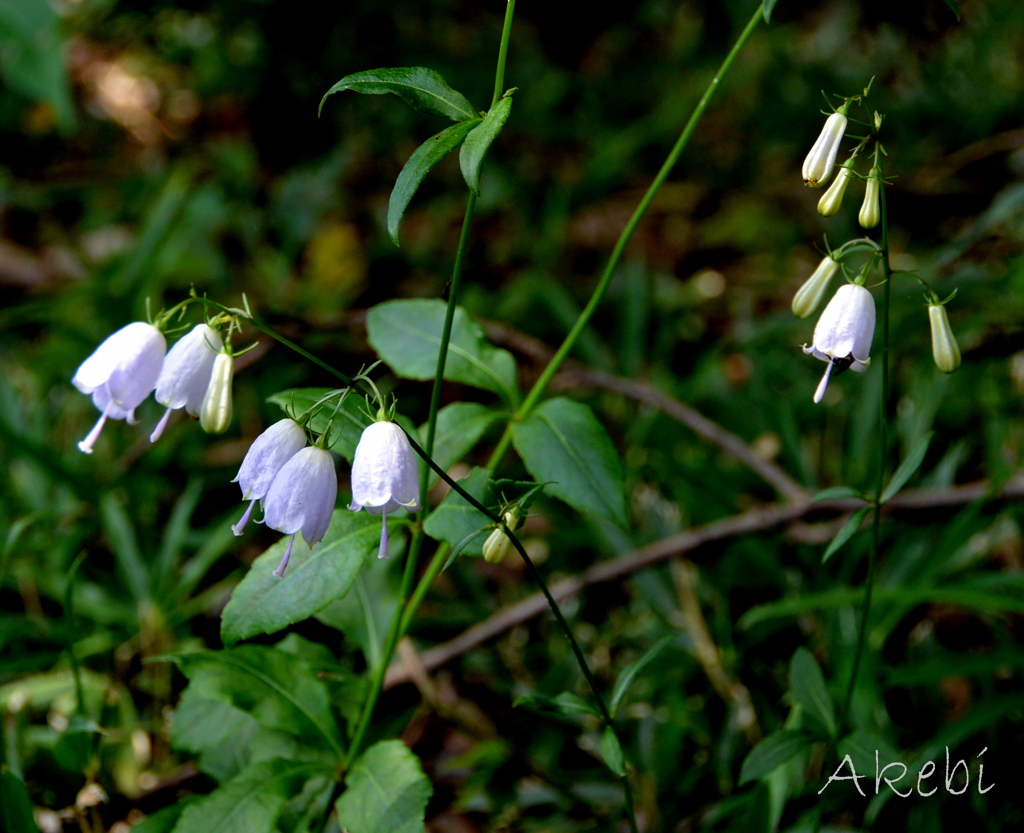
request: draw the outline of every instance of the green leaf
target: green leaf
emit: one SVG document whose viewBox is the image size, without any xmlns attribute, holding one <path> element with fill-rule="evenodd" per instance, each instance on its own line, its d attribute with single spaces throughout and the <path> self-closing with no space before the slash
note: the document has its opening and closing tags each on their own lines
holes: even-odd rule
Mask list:
<svg viewBox="0 0 1024 833">
<path fill-rule="evenodd" d="M 888 763 L 901 760 L 901 757 L 883 737 L 862 730 L 858 730 L 842 739 L 838 745 L 838 756 L 841 761 L 848 754 L 858 774 L 872 773 L 876 772 L 876 750 L 878 754 L 879 770 Z"/>
<path fill-rule="evenodd" d="M 198 767 L 217 781 L 226 781 L 238 773 L 241 766 L 248 762 L 247 747 L 260 726 L 254 718 L 225 701 L 203 698 L 194 686 L 190 685 L 185 690 L 175 711 L 171 731 L 171 741 L 174 748 L 198 755 Z"/>
<path fill-rule="evenodd" d="M 616 776 L 623 777 L 625 773 L 625 760 L 621 745 L 613 727 L 607 726 L 602 735 L 599 748 L 602 758 L 608 767 Z"/>
<path fill-rule="evenodd" d="M 898 493 L 910 478 L 915 474 L 922 464 L 933 436 L 935 432 L 927 432 L 916 444 L 900 465 L 881 495 L 880 502 L 884 504 Z"/>
<path fill-rule="evenodd" d="M 166 807 L 148 816 L 142 821 L 131 826 L 132 833 L 172 833 L 182 814 L 189 805 L 201 799 L 195 796 L 189 796 L 174 804 Z"/>
<path fill-rule="evenodd" d="M 227 646 L 260 633 L 274 633 L 292 624 L 306 619 L 347 594 L 362 566 L 378 552 L 381 529 L 381 519 L 368 513 L 339 509 L 334 511 L 326 536 L 311 549 L 301 542 L 296 542 L 288 568 L 281 579 L 273 574 L 288 544 L 287 536 L 260 555 L 253 563 L 244 579 L 236 586 L 222 615 L 220 636 Z"/>
<path fill-rule="evenodd" d="M 833 704 L 827 690 L 822 672 L 815 659 L 807 649 L 802 647 L 797 649 L 792 658 L 789 673 L 789 685 L 793 699 L 823 727 L 829 738 L 834 738 L 837 731 L 837 724 Z"/>
<path fill-rule="evenodd" d="M 452 489 L 437 509 L 432 512 L 424 523 L 424 532 L 436 541 L 443 541 L 455 546 L 476 531 L 480 531 L 480 535 L 463 546 L 463 554 L 482 556 L 482 547 L 489 530 L 493 525 L 492 521 L 469 503 L 459 494 Z M 468 476 L 457 481 L 462 488 L 487 507 L 493 500 L 489 469 L 476 466 Z"/>
<path fill-rule="evenodd" d="M 271 833 L 277 829 L 277 819 L 288 800 L 300 793 L 306 781 L 315 776 L 331 774 L 334 770 L 325 763 L 289 760 L 278 758 L 254 763 L 206 797 L 189 805 L 183 812 L 174 828 L 174 833 Z"/>
<path fill-rule="evenodd" d="M 588 406 L 563 398 L 555 398 L 545 402 L 513 429 L 513 442 L 527 469 L 537 482 L 550 482 L 547 490 L 581 512 L 611 521 L 623 528 L 627 523 L 622 470 L 616 450 L 606 431 Z"/>
<path fill-rule="evenodd" d="M 480 194 L 480 171 L 482 163 L 490 146 L 500 133 L 511 111 L 512 99 L 510 95 L 499 100 L 486 115 L 481 123 L 468 134 L 460 152 L 460 166 L 467 185 L 476 194 Z"/>
<path fill-rule="evenodd" d="M 361 395 L 350 393 L 338 409 L 336 400 L 316 407 L 306 424 L 313 433 L 322 435 L 327 429 L 333 416 L 329 448 L 343 456 L 351 464 L 355 450 L 363 430 L 373 421 L 364 411 L 365 399 Z M 330 388 L 298 388 L 281 391 L 268 397 L 267 401 L 280 407 L 290 417 L 294 419 L 316 405 L 326 395 L 335 391 Z"/>
<path fill-rule="evenodd" d="M 750 751 L 742 764 L 739 782 L 740 786 L 769 774 L 802 752 L 810 748 L 813 739 L 799 730 L 783 730 L 769 735 Z"/>
<path fill-rule="evenodd" d="M 423 833 L 426 806 L 432 792 L 431 783 L 425 775 L 416 756 L 400 740 L 386 740 L 372 746 L 355 762 L 346 779 L 346 789 L 336 804 L 340 826 L 355 833 Z"/>
<path fill-rule="evenodd" d="M 463 95 L 450 87 L 442 76 L 434 70 L 422 67 L 397 67 L 365 71 L 348 75 L 331 87 L 321 100 L 318 111 L 318 116 L 328 96 L 347 89 L 362 94 L 394 94 L 421 112 L 447 117 L 456 122 L 477 118 L 478 114 Z"/>
<path fill-rule="evenodd" d="M 35 823 L 33 811 L 33 805 L 24 782 L 4 765 L 0 769 L 0 820 L 4 833 L 38 833 L 38 828 Z"/>
<path fill-rule="evenodd" d="M 54 757 L 63 769 L 75 772 L 83 772 L 91 761 L 95 743 L 102 730 L 98 724 L 80 714 L 73 714 L 67 727 L 60 735 L 53 749 Z"/>
<path fill-rule="evenodd" d="M 435 374 L 446 308 L 445 302 L 435 299 L 392 300 L 375 306 L 367 314 L 368 341 L 377 353 L 400 377 L 418 380 L 432 380 Z M 499 395 L 509 406 L 515 406 L 519 399 L 516 362 L 512 355 L 487 343 L 481 330 L 462 308 L 458 308 L 454 315 L 445 372 L 446 379 L 491 391 Z"/>
<path fill-rule="evenodd" d="M 822 563 L 824 563 L 836 552 L 859 530 L 864 519 L 871 510 L 872 506 L 865 506 L 853 513 L 836 535 L 830 543 L 822 557 Z"/>
<path fill-rule="evenodd" d="M 961 20 L 961 12 L 959 7 L 958 0 L 944 0 L 946 4 L 953 12 L 958 22 L 962 21 Z"/>
<path fill-rule="evenodd" d="M 567 717 L 585 714 L 600 718 L 601 714 L 598 709 L 571 692 L 563 692 L 553 698 L 540 695 L 524 695 L 516 698 L 513 703 L 513 707 L 526 707 L 542 712 L 553 712 Z"/>
<path fill-rule="evenodd" d="M 622 671 L 616 681 L 608 706 L 610 714 L 614 717 L 622 700 L 639 674 L 675 637 L 667 636 L 658 641 L 639 658 Z"/>
<path fill-rule="evenodd" d="M 387 222 L 389 235 L 396 246 L 399 246 L 399 228 L 406 209 L 408 205 L 426 174 L 445 156 L 460 145 L 469 132 L 480 123 L 480 118 L 452 125 L 424 142 L 411 156 L 398 176 L 389 201 Z"/>
<path fill-rule="evenodd" d="M 433 458 L 441 468 L 447 471 L 453 464 L 460 461 L 477 443 L 484 433 L 502 414 L 481 404 L 468 402 L 457 402 L 443 408 L 438 412 L 433 453 Z M 430 483 L 436 482 L 440 477 L 432 470 L 428 474 Z M 426 438 L 426 424 L 419 429 L 420 436 Z"/>
<path fill-rule="evenodd" d="M 762 6 L 764 19 L 766 23 L 770 23 L 770 17 L 778 0 L 763 0 Z"/>
<path fill-rule="evenodd" d="M 173 657 L 199 696 L 225 702 L 253 716 L 261 725 L 289 733 L 319 748 L 330 750 L 341 758 L 342 751 L 335 720 L 331 712 L 327 689 L 304 661 L 297 657 L 271 647 L 256 645 L 245 645 L 219 651 L 208 651 L 180 654 Z"/>
<path fill-rule="evenodd" d="M 863 492 L 848 486 L 838 486 L 825 489 L 815 494 L 811 499 L 811 503 L 826 500 L 838 500 L 852 498 L 863 498 Z"/>
</svg>

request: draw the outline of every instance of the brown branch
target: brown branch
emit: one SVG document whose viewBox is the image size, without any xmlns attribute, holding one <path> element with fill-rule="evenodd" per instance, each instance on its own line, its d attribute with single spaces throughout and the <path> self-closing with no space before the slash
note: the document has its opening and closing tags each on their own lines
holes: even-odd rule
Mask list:
<svg viewBox="0 0 1024 833">
<path fill-rule="evenodd" d="M 562 388 L 573 386 L 595 387 L 615 392 L 660 410 L 689 428 L 704 440 L 718 447 L 748 467 L 775 489 L 786 500 L 799 503 L 807 499 L 807 491 L 780 467 L 758 455 L 744 440 L 720 426 L 691 407 L 656 388 L 648 382 L 626 378 L 584 367 L 569 360 L 552 385 Z M 486 321 L 484 325 L 490 339 L 503 344 L 539 362 L 547 362 L 552 354 L 545 344 L 534 338 L 498 322 Z"/>
<path fill-rule="evenodd" d="M 708 543 L 756 532 L 761 532 L 796 521 L 812 513 L 850 513 L 865 504 L 856 499 L 811 502 L 807 501 L 764 506 L 673 535 L 613 559 L 599 562 L 578 575 L 560 580 L 549 587 L 557 602 L 573 596 L 591 585 L 619 578 L 696 549 Z M 447 642 L 424 651 L 420 656 L 423 667 L 429 671 L 435 669 L 504 632 L 540 614 L 548 608 L 543 595 L 538 592 L 501 610 Z M 979 499 L 1003 499 L 1024 497 L 1024 475 L 1018 475 L 996 490 L 987 482 L 957 486 L 942 490 L 912 490 L 899 494 L 886 504 L 885 512 L 902 514 L 965 505 Z M 389 669 L 385 683 L 386 688 L 408 681 L 411 675 L 404 665 L 396 664 Z"/>
</svg>

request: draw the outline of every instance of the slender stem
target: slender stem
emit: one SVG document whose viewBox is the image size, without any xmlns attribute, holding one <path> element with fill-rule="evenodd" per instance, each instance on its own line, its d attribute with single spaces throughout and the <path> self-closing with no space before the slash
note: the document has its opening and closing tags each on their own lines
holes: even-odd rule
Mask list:
<svg viewBox="0 0 1024 833">
<path fill-rule="evenodd" d="M 516 0 L 507 0 L 507 6 L 501 39 L 493 93 L 491 107 L 495 105 L 504 92 L 504 81 L 507 56 L 515 5 Z"/>
<path fill-rule="evenodd" d="M 659 171 L 621 233 L 589 300 L 568 334 L 510 421 L 490 458 L 489 468 L 495 468 L 509 447 L 514 423 L 527 417 L 536 405 L 554 376 L 573 349 L 603 298 L 618 268 L 619 263 L 633 234 L 682 153 L 713 97 L 721 81 L 756 28 L 763 15 L 760 3 L 756 10 L 709 84 Z"/>
<path fill-rule="evenodd" d="M 888 451 L 888 405 L 890 389 L 889 366 L 891 267 L 889 255 L 886 189 L 883 181 L 880 190 L 881 224 L 881 242 L 880 251 L 883 276 L 882 329 L 881 359 L 882 389 L 879 406 L 879 423 L 878 436 L 879 458 L 877 471 L 867 574 L 865 580 L 864 598 L 853 663 L 841 714 L 841 726 L 848 720 L 867 636 L 871 607 L 876 564 L 880 547 L 880 524 L 881 498 L 885 480 Z"/>
</svg>

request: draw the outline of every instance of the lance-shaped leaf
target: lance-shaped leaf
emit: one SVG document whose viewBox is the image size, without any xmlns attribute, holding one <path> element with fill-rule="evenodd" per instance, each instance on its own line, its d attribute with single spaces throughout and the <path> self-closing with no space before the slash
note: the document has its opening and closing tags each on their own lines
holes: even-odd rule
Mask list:
<svg viewBox="0 0 1024 833">
<path fill-rule="evenodd" d="M 531 475 L 539 482 L 548 482 L 547 491 L 581 511 L 624 527 L 627 521 L 622 470 L 616 450 L 606 431 L 588 406 L 560 397 L 544 402 L 527 418 L 513 427 L 513 442 Z"/>
<path fill-rule="evenodd" d="M 478 118 L 453 125 L 424 142 L 412 155 L 399 175 L 390 197 L 387 222 L 389 234 L 397 247 L 399 244 L 399 228 L 407 206 L 427 173 L 445 156 L 457 147 L 480 122 Z"/>
<path fill-rule="evenodd" d="M 467 99 L 459 92 L 451 88 L 438 72 L 423 67 L 399 67 L 364 71 L 346 76 L 330 88 L 321 101 L 318 112 L 322 111 L 325 99 L 334 93 L 347 90 L 365 94 L 395 94 L 416 109 L 431 114 L 447 117 L 456 122 L 477 118 L 478 114 Z"/>
<path fill-rule="evenodd" d="M 783 730 L 771 734 L 754 747 L 743 762 L 739 782 L 742 785 L 770 773 L 805 750 L 809 749 L 812 743 L 812 738 L 803 732 L 795 730 Z"/>
<path fill-rule="evenodd" d="M 484 158 L 491 144 L 500 133 L 511 111 L 512 100 L 511 96 L 506 96 L 498 101 L 485 116 L 482 122 L 467 135 L 460 152 L 460 166 L 467 185 L 477 195 L 480 191 L 480 169 Z"/>
<path fill-rule="evenodd" d="M 330 603 L 345 596 L 366 560 L 377 553 L 381 531 L 380 520 L 372 515 L 341 509 L 334 511 L 326 536 L 311 549 L 302 544 L 295 544 L 287 572 L 281 579 L 273 574 L 289 541 L 285 537 L 258 557 L 241 583 L 234 589 L 231 599 L 222 614 L 221 637 L 229 645 L 260 633 L 273 633 L 316 614 Z"/>
<path fill-rule="evenodd" d="M 789 682 L 791 694 L 795 702 L 799 703 L 810 716 L 820 724 L 830 738 L 834 738 L 837 730 L 837 724 L 834 708 L 826 687 L 822 672 L 815 659 L 807 649 L 802 647 L 797 649 L 792 659 L 789 674 Z"/>
<path fill-rule="evenodd" d="M 430 781 L 424 774 L 416 756 L 399 740 L 386 740 L 373 745 L 356 761 L 346 777 L 346 789 L 336 804 L 340 826 L 355 833 L 423 833 L 426 806 L 432 792 Z"/>
<path fill-rule="evenodd" d="M 933 436 L 935 432 L 929 432 L 921 437 L 900 465 L 881 495 L 880 502 L 885 503 L 895 496 L 911 477 L 915 474 L 922 464 Z"/>
<path fill-rule="evenodd" d="M 824 563 L 848 541 L 860 528 L 866 515 L 871 511 L 872 506 L 865 506 L 853 513 L 833 539 L 822 556 L 822 563 Z"/>
</svg>

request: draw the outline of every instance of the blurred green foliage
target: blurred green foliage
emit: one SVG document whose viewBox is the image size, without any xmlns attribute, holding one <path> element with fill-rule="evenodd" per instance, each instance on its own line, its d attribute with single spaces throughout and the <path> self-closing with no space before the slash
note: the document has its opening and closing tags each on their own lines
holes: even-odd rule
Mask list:
<svg viewBox="0 0 1024 833">
<path fill-rule="evenodd" d="M 104 830 L 208 789 L 283 741 L 234 713 L 223 759 L 190 758 L 186 727 L 169 719 L 186 681 L 156 656 L 219 645 L 219 614 L 247 565 L 275 539 L 265 531 L 237 540 L 229 532 L 241 511 L 232 477 L 249 441 L 281 411 L 266 398 L 285 388 L 331 384 L 322 372 L 263 340 L 237 375 L 234 429 L 214 440 L 180 419 L 152 449 L 139 429 L 111 424 L 90 458 L 75 449 L 97 414 L 68 382 L 76 367 L 110 331 L 183 298 L 191 286 L 228 305 L 246 295 L 257 314 L 335 366 L 353 370 L 372 359 L 361 311 L 387 299 L 441 296 L 458 239 L 465 189 L 454 158 L 433 170 L 406 211 L 400 250 L 386 235 L 387 196 L 406 158 L 442 124 L 382 96 L 334 95 L 317 120 L 319 98 L 346 73 L 395 65 L 433 67 L 478 108 L 487 106 L 503 8 L 436 0 L 295 5 L 276 1 L 0 0 L 0 452 L 5 463 L 0 480 L 0 692 L 5 794 L 67 815 L 63 829 Z M 960 24 L 942 1 L 779 3 L 741 57 L 641 229 L 576 357 L 601 371 L 647 379 L 743 438 L 809 489 L 872 484 L 879 373 L 836 380 L 823 407 L 810 404 L 821 365 L 799 352 L 814 328 L 788 314 L 790 297 L 817 262 L 823 231 L 834 245 L 856 234 L 853 202 L 824 222 L 798 168 L 821 124 L 822 93 L 854 94 L 873 78 L 872 105 L 885 114 L 894 264 L 959 294 L 948 309 L 965 361 L 951 378 L 933 368 L 921 292 L 911 280 L 893 284 L 894 425 L 901 458 L 931 429 L 936 434 L 914 485 L 939 490 L 982 479 L 996 487 L 1019 475 L 1024 434 L 1024 136 L 1024 6 L 1017 0 L 965 0 Z M 700 547 L 690 584 L 666 564 L 589 590 L 564 605 L 601 682 L 610 692 L 620 671 L 666 637 L 670 642 L 625 693 L 619 716 L 646 830 L 748 830 L 779 808 L 782 828 L 810 829 L 816 805 L 830 825 L 863 825 L 848 784 L 778 806 L 804 767 L 776 770 L 775 782 L 737 786 L 754 735 L 727 692 L 747 691 L 762 734 L 791 729 L 788 668 L 798 646 L 812 651 L 837 702 L 850 672 L 867 540 L 857 535 L 824 566 L 819 563 L 833 529 L 801 524 Z M 506 86 L 518 86 L 513 113 L 486 160 L 462 304 L 556 346 L 586 300 L 601 262 L 752 7 L 748 1 L 645 0 L 581 8 L 568 26 L 565 5 L 521 3 L 512 39 Z M 886 522 L 869 648 L 854 702 L 855 723 L 912 759 L 940 761 L 945 745 L 973 763 L 982 747 L 991 794 L 893 801 L 873 809 L 880 830 L 1017 829 L 1024 811 L 1012 786 L 1022 731 L 1022 509 L 1015 502 L 987 500 L 923 510 Z M 601 760 L 598 722 L 511 705 L 519 694 L 585 693 L 566 643 L 544 618 L 464 655 L 437 674 L 428 700 L 405 685 L 386 695 L 380 737 L 403 733 L 435 786 L 427 814 L 436 830 L 583 830 L 614 829 L 622 795 Z M 522 532 L 552 578 L 775 498 L 765 483 L 657 410 L 586 386 L 574 391 L 599 414 L 624 462 L 629 531 L 576 516 L 556 500 L 541 500 Z M 422 646 L 445 640 L 529 592 L 513 558 L 498 567 L 463 558 L 441 576 L 413 632 Z M 363 669 L 379 648 L 347 598 L 285 636 L 351 723 Z M 710 679 L 694 629 L 692 596 L 732 689 Z M 385 565 L 356 584 L 377 601 L 384 629 L 395 592 Z M 391 379 L 406 417 L 423 422 L 429 387 Z M 93 807 L 79 790 L 99 783 L 108 799 Z M 519 375 L 530 383 L 539 368 L 520 355 Z M 145 427 L 159 416 L 152 402 L 139 410 Z M 453 384 L 447 401 L 479 396 Z M 69 646 L 82 670 L 77 694 Z"/>
</svg>

